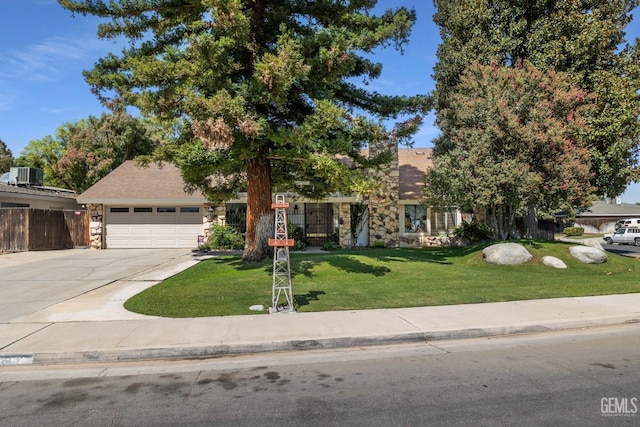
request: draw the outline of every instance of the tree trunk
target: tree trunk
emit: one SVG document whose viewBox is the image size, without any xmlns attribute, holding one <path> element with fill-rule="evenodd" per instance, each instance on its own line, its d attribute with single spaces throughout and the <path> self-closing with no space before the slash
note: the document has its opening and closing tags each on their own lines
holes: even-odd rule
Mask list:
<svg viewBox="0 0 640 427">
<path fill-rule="evenodd" d="M 524 231 L 523 237 L 527 238 L 538 239 L 540 238 L 540 234 L 538 224 L 537 206 L 533 205 L 529 205 L 524 216 Z"/>
<path fill-rule="evenodd" d="M 254 158 L 247 161 L 247 195 L 246 232 L 245 248 L 243 255 L 243 261 L 249 263 L 256 263 L 261 261 L 270 256 L 270 249 L 268 245 L 268 239 L 271 235 L 273 231 L 273 213 L 271 207 L 272 202 L 271 187 L 271 167 L 268 159 L 261 153 Z"/>
<path fill-rule="evenodd" d="M 497 235 L 500 240 L 507 240 L 509 231 L 508 228 L 508 215 L 505 211 L 505 206 L 501 205 L 496 208 L 497 222 Z"/>
</svg>

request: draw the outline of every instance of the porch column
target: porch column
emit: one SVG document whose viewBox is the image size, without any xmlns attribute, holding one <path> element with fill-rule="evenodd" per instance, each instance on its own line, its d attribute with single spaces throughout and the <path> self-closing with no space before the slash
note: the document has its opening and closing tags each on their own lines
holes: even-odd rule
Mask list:
<svg viewBox="0 0 640 427">
<path fill-rule="evenodd" d="M 341 203 L 339 206 L 339 243 L 341 247 L 350 247 L 354 245 L 354 242 L 352 242 L 351 229 L 351 203 Z"/>
<path fill-rule="evenodd" d="M 104 205 L 100 204 L 93 204 L 88 206 L 90 218 L 89 228 L 90 238 L 90 247 L 94 249 L 104 249 L 104 234 L 105 230 L 104 221 Z"/>
</svg>

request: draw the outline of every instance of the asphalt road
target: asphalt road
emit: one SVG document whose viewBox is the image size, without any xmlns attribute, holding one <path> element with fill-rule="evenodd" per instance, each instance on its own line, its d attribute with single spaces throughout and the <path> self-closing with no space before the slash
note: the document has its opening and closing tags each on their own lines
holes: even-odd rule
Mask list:
<svg viewBox="0 0 640 427">
<path fill-rule="evenodd" d="M 609 245 L 604 243 L 603 240 L 602 245 L 605 250 L 609 252 L 621 255 L 635 257 L 640 257 L 640 247 L 633 245 L 627 245 L 613 244 Z"/>
<path fill-rule="evenodd" d="M 16 367 L 0 370 L 0 426 L 104 426 L 218 425 L 241 426 L 345 426 L 424 426 L 514 425 L 525 426 L 585 426 L 640 425 L 640 326 L 629 325 L 622 327 L 502 338 L 436 342 L 432 345 L 426 344 L 331 351 L 311 351 L 165 363 L 140 363 L 33 369 Z"/>
</svg>

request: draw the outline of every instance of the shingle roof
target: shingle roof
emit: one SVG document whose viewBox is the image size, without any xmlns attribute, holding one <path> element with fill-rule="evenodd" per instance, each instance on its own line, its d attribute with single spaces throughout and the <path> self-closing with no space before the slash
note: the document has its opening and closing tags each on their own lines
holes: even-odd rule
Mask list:
<svg viewBox="0 0 640 427">
<path fill-rule="evenodd" d="M 198 190 L 191 195 L 184 191 L 184 184 L 179 169 L 171 163 L 162 163 L 160 167 L 156 162 L 145 167 L 137 165 L 135 161 L 126 161 L 104 178 L 83 193 L 77 198 L 79 203 L 85 204 L 94 203 L 108 204 L 121 203 L 148 203 L 173 201 L 174 203 L 205 202 L 204 196 Z M 424 174 L 432 165 L 432 149 L 400 148 L 398 154 L 400 183 L 400 199 L 411 200 L 420 200 L 422 196 L 422 189 L 424 185 Z"/>
<path fill-rule="evenodd" d="M 17 186 L 4 183 L 0 183 L 0 193 L 23 194 L 36 196 L 57 198 L 70 199 L 74 200 L 78 196 L 75 192 L 68 190 L 52 188 L 52 187 L 35 186 L 29 187 Z"/>
<path fill-rule="evenodd" d="M 633 204 L 624 204 L 608 203 L 604 201 L 595 201 L 592 206 L 583 211 L 577 212 L 576 217 L 609 216 L 614 216 L 626 218 L 629 217 L 640 217 L 640 206 Z"/>
<path fill-rule="evenodd" d="M 151 203 L 159 201 L 166 201 L 190 203 L 197 202 L 204 203 L 205 199 L 201 193 L 197 191 L 192 194 L 187 193 L 184 188 L 184 184 L 179 169 L 171 163 L 164 163 L 160 164 L 152 163 L 147 166 L 141 166 L 131 160 L 126 161 L 98 182 L 81 194 L 78 198 L 78 203 L 97 203 L 110 204 L 127 201 L 146 202 Z"/>
</svg>

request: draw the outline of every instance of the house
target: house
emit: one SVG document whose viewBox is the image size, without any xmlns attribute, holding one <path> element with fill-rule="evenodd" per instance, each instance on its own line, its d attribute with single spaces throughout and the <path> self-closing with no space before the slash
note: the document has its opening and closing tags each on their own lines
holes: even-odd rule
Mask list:
<svg viewBox="0 0 640 427">
<path fill-rule="evenodd" d="M 127 161 L 78 197 L 78 202 L 87 206 L 90 212 L 91 246 L 97 248 L 194 248 L 206 237 L 211 224 L 227 224 L 245 232 L 246 194 L 240 194 L 238 199 L 217 205 L 210 204 L 200 192 L 186 193 L 179 170 L 172 164 L 151 164 L 146 167 L 138 166 L 134 161 Z M 431 166 L 431 150 L 402 148 L 396 150 L 393 161 L 382 170 L 369 172 L 381 184 L 374 194 L 362 201 L 354 195 L 335 194 L 320 201 L 314 201 L 288 194 L 286 199 L 289 203 L 288 221 L 303 227 L 308 246 L 319 246 L 336 237 L 342 247 L 350 247 L 355 245 L 416 246 L 439 245 L 447 240 L 446 232 L 461 221 L 459 212 L 439 213 L 421 205 L 425 171 Z M 368 208 L 362 229 L 353 241 L 351 228 L 351 217 L 354 207 L 364 202 Z M 388 147 L 371 147 L 372 152 Z"/>
<path fill-rule="evenodd" d="M 618 220 L 630 218 L 640 218 L 640 205 L 630 204 L 625 204 L 617 201 L 607 200 L 595 201 L 589 208 L 580 209 L 576 214 L 575 221 L 575 226 L 584 228 L 585 233 L 611 233 L 615 231 L 615 224 Z"/>
<path fill-rule="evenodd" d="M 26 182 L 23 184 L 10 183 L 10 173 L 5 173 L 0 178 L 0 208 L 13 208 L 17 207 L 50 210 L 78 210 L 80 207 L 76 200 L 77 195 L 74 191 L 63 189 L 43 186 L 41 182 Z M 12 170 L 17 169 L 30 169 L 28 168 L 12 168 Z"/>
<path fill-rule="evenodd" d="M 12 168 L 11 172 L 0 176 L 0 253 L 36 250 L 47 250 L 86 247 L 88 243 L 88 217 L 76 200 L 77 195 L 74 191 L 44 186 L 42 184 L 42 170 L 27 168 Z M 19 176 L 12 172 L 19 172 Z"/>
</svg>

